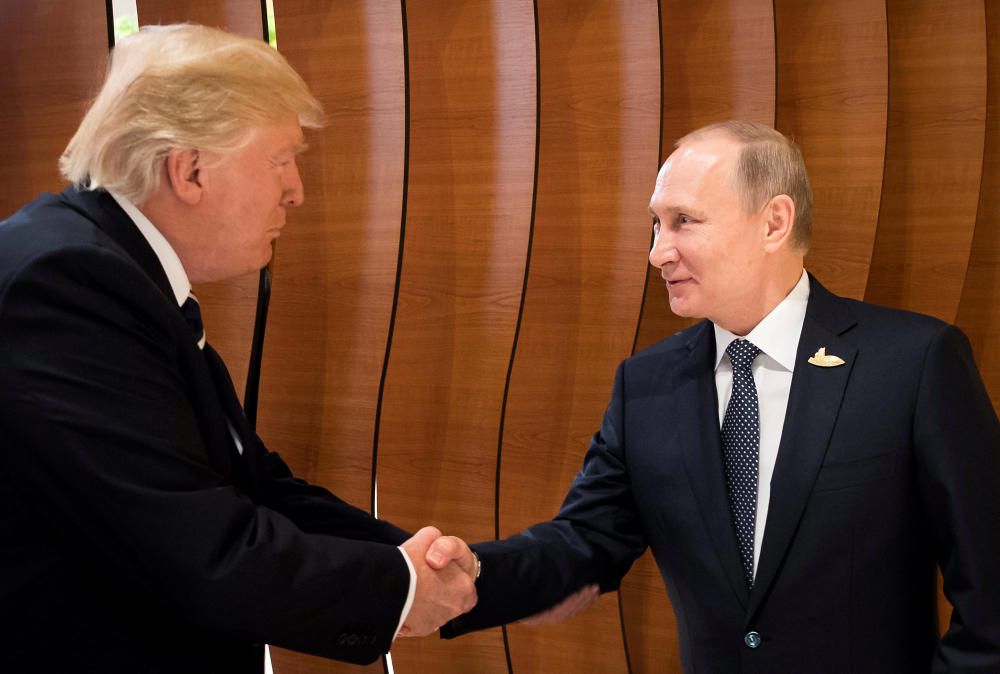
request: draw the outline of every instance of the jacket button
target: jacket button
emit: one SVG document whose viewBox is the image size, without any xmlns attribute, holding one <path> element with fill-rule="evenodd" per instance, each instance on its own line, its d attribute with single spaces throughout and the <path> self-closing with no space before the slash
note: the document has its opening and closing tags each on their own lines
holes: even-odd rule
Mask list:
<svg viewBox="0 0 1000 674">
<path fill-rule="evenodd" d="M 744 640 L 745 645 L 749 648 L 754 649 L 758 648 L 761 642 L 761 638 L 758 632 L 754 631 L 750 631 L 745 635 Z"/>
</svg>

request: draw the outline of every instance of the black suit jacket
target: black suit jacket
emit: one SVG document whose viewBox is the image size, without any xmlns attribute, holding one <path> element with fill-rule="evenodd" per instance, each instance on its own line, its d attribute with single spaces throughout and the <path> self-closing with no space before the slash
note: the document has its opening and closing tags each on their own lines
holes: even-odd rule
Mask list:
<svg viewBox="0 0 1000 674">
<path fill-rule="evenodd" d="M 1000 672 L 1000 427 L 962 332 L 935 319 L 834 297 L 813 278 L 771 490 L 769 510 L 754 588 L 747 591 L 727 502 L 714 380 L 714 332 L 705 321 L 626 360 L 618 369 L 610 405 L 558 517 L 511 539 L 475 546 L 482 559 L 478 607 L 443 630 L 449 636 L 530 615 L 590 581 L 612 590 L 648 544 L 652 549 L 676 613 L 682 661 L 686 672 L 731 674 L 735 672 L 832 673 Z M 948 633 L 937 639 L 935 563 L 943 568 L 946 593 L 956 607 Z M 847 364 L 827 369 L 810 365 L 806 360 L 822 346 Z M 747 647 L 744 637 L 755 630 L 763 640 L 757 648 Z"/>
<path fill-rule="evenodd" d="M 0 225 L 0 640 L 1 669 L 16 672 L 261 672 L 263 642 L 353 662 L 370 662 L 388 649 L 407 593 L 410 573 L 396 548 L 409 535 L 292 476 L 285 464 L 249 429 L 222 361 L 210 346 L 200 352 L 176 304 L 163 269 L 137 228 L 106 193 L 68 190 L 58 196 L 44 195 Z M 227 416 L 240 436 L 245 451 L 238 455 L 227 427 Z"/>
</svg>

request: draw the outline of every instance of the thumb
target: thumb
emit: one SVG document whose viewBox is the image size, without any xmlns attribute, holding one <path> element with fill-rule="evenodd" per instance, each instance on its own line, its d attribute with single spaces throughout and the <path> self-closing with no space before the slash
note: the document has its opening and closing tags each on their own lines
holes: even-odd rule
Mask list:
<svg viewBox="0 0 1000 674">
<path fill-rule="evenodd" d="M 450 536 L 443 536 L 433 541 L 426 555 L 426 562 L 433 568 L 439 570 L 445 568 L 452 560 L 460 560 L 462 556 L 464 546 L 457 538 Z"/>
<path fill-rule="evenodd" d="M 442 536 L 441 532 L 435 527 L 431 526 L 427 526 L 422 528 L 407 541 L 407 544 L 417 550 L 424 551 L 428 548 L 438 539 Z"/>
</svg>

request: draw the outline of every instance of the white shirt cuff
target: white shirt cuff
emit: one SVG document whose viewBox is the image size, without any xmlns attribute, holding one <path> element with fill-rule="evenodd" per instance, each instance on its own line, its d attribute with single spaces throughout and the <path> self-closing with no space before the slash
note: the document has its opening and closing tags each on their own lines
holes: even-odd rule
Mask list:
<svg viewBox="0 0 1000 674">
<path fill-rule="evenodd" d="M 407 565 L 410 576 L 409 590 L 407 596 L 393 639 L 394 640 L 403 626 L 412 606 L 415 596 L 417 578 L 415 569 L 407 554 L 402 547 L 398 547 Z"/>
</svg>

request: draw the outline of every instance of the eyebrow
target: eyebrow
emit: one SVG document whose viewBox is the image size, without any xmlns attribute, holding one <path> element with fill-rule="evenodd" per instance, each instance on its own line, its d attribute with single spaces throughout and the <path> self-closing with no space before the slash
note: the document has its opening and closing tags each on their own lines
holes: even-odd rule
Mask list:
<svg viewBox="0 0 1000 674">
<path fill-rule="evenodd" d="M 705 213 L 696 209 L 682 206 L 673 206 L 664 209 L 664 213 L 670 215 L 675 215 L 681 213 L 687 214 L 698 220 L 703 220 L 707 217 Z M 660 221 L 660 216 L 649 206 L 648 211 L 649 215 L 656 221 Z"/>
</svg>

